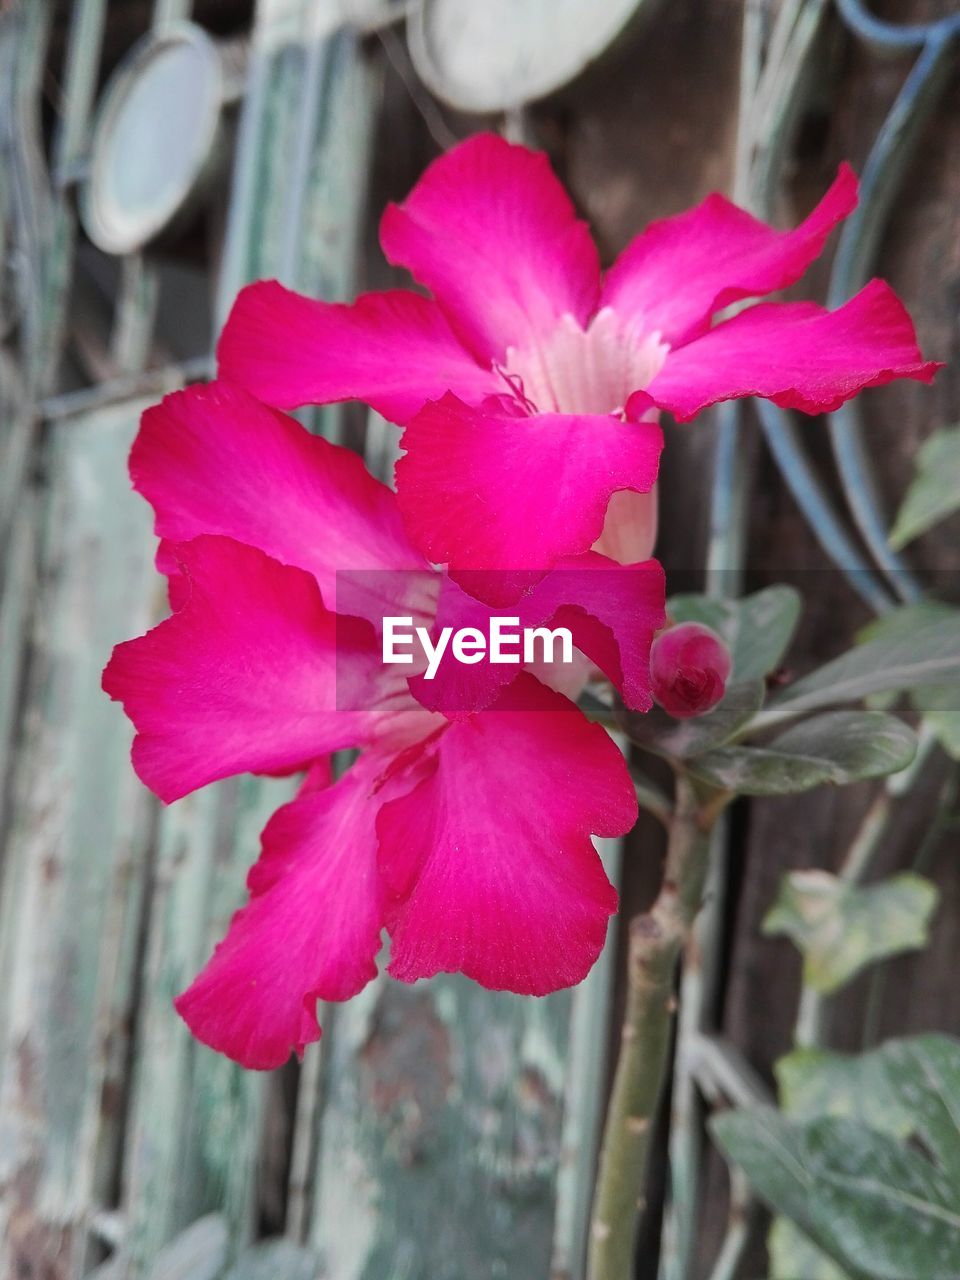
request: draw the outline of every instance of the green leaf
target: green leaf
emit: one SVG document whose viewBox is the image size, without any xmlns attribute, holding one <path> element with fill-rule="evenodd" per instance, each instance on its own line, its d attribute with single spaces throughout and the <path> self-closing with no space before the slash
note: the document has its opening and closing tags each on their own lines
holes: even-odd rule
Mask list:
<svg viewBox="0 0 960 1280">
<path fill-rule="evenodd" d="M 945 752 L 954 760 L 960 761 L 960 711 L 932 711 L 925 714 L 925 721 Z"/>
<path fill-rule="evenodd" d="M 861 699 L 884 690 L 911 690 L 921 686 L 960 682 L 960 612 L 952 611 L 949 617 L 935 616 L 920 620 L 904 634 L 880 634 L 803 678 L 773 699 L 754 721 L 753 729 L 760 730 L 824 707 Z"/>
<path fill-rule="evenodd" d="M 960 1198 L 960 1041 L 943 1035 L 924 1035 L 889 1042 L 862 1055 L 848 1055 L 819 1050 L 796 1050 L 779 1061 L 776 1068 L 782 1106 L 788 1122 L 816 1122 L 831 1117 L 858 1122 L 860 1127 L 901 1143 L 915 1134 L 935 1160 L 936 1170 L 944 1177 L 954 1206 Z M 843 1274 L 792 1223 L 781 1217 L 770 1233 L 771 1280 L 834 1280 Z M 857 1244 L 858 1229 L 851 1234 L 855 1247 L 850 1257 L 863 1259 L 862 1242 Z M 917 1266 L 917 1277 L 930 1275 L 925 1261 Z M 821 1239 L 830 1240 L 830 1230 L 821 1228 Z M 940 1228 L 934 1229 L 929 1239 L 935 1239 Z M 810 1215 L 814 1222 L 822 1208 Z M 803 1157 L 798 1144 L 794 1154 Z M 859 1204 L 853 1216 L 861 1216 Z M 854 1170 L 862 1175 L 867 1167 Z M 906 1265 L 914 1265 L 912 1255 Z"/>
<path fill-rule="evenodd" d="M 929 438 L 918 452 L 916 473 L 897 516 L 889 538 L 891 546 L 899 550 L 938 521 L 960 509 L 960 425 L 941 429 Z"/>
<path fill-rule="evenodd" d="M 721 703 L 708 714 L 677 721 L 657 706 L 647 713 L 626 712 L 621 716 L 625 731 L 631 741 L 647 750 L 670 759 L 685 759 L 721 745 L 729 740 L 753 719 L 763 702 L 765 687 L 763 681 L 756 680 L 728 687 Z"/>
<path fill-rule="evenodd" d="M 910 1107 L 903 1102 L 889 1072 L 890 1060 L 887 1045 L 862 1054 L 848 1054 L 813 1048 L 796 1049 L 779 1060 L 775 1065 L 781 1108 L 791 1119 L 810 1120 L 827 1116 L 858 1120 L 869 1127 L 905 1139 L 913 1129 L 914 1120 Z"/>
<path fill-rule="evenodd" d="M 821 870 L 791 872 L 782 879 L 778 900 L 762 922 L 765 935 L 788 935 L 804 956 L 804 983 L 823 993 L 835 991 L 865 967 L 883 958 L 909 950 L 922 948 L 928 940 L 928 922 L 938 900 L 938 890 L 928 881 L 910 872 L 862 888 Z"/>
<path fill-rule="evenodd" d="M 912 730 L 901 721 L 882 712 L 830 712 L 791 728 L 765 747 L 739 746 L 725 747 L 698 757 L 687 765 L 693 775 L 715 787 L 745 795 L 796 794 L 826 783 L 839 785 L 896 772 L 910 764 L 916 750 L 916 738 Z"/>
<path fill-rule="evenodd" d="M 944 686 L 929 686 L 911 691 L 911 701 L 948 755 L 955 760 L 960 760 L 960 684 Z"/>
<path fill-rule="evenodd" d="M 823 1231 L 815 1215 L 817 1185 L 804 1159 L 802 1128 L 792 1124 L 774 1107 L 759 1106 L 716 1114 L 707 1122 L 713 1139 L 728 1160 L 742 1168 L 755 1192 L 775 1211 L 785 1216 L 798 1226 L 809 1239 L 832 1258 L 842 1263 L 844 1259 L 832 1247 L 828 1233 Z M 867 1280 L 858 1274 L 854 1280 Z"/>
<path fill-rule="evenodd" d="M 946 752 L 954 759 L 960 759 L 960 682 L 952 684 L 926 685 L 910 690 L 911 703 L 922 716 Z M 926 600 L 894 610 L 873 621 L 860 631 L 857 639 L 865 641 L 881 638 L 910 638 L 917 629 L 932 622 L 952 619 L 960 628 L 960 611 L 953 606 L 936 600 Z"/>
<path fill-rule="evenodd" d="M 804 1160 L 817 1185 L 813 1216 L 818 1230 L 830 1244 L 830 1251 L 863 1270 L 893 1280 L 954 1280 L 960 1269 L 960 1187 L 924 1155 L 897 1142 L 894 1138 L 849 1121 L 826 1119 L 813 1122 L 804 1132 Z"/>
<path fill-rule="evenodd" d="M 889 1085 L 903 1108 L 909 1112 L 915 1129 L 928 1149 L 948 1173 L 960 1194 L 960 1041 L 952 1037 L 931 1034 L 890 1041 L 882 1049 Z"/>
<path fill-rule="evenodd" d="M 873 619 L 857 632 L 856 639 L 858 645 L 881 639 L 890 641 L 909 640 L 918 630 L 935 623 L 951 619 L 960 620 L 960 611 L 952 605 L 935 599 L 924 599 L 911 604 L 898 607 Z"/>
<path fill-rule="evenodd" d="M 766 1239 L 769 1258 L 769 1280 L 849 1280 L 850 1273 L 842 1269 L 826 1254 L 809 1240 L 807 1235 L 788 1218 L 779 1215 L 774 1221 Z"/>
<path fill-rule="evenodd" d="M 773 1106 L 758 1106 L 715 1113 L 708 1122 L 712 1136 L 725 1156 L 744 1170 L 752 1186 L 757 1189 L 766 1181 L 768 1203 L 800 1225 L 812 1236 L 817 1232 L 807 1208 L 813 1191 L 812 1181 L 803 1163 L 799 1131 Z"/>
<path fill-rule="evenodd" d="M 796 1049 L 778 1061 L 775 1066 L 781 1109 L 792 1120 L 810 1120 L 830 1116 L 857 1120 L 878 1131 L 903 1139 L 912 1132 L 914 1124 L 910 1109 L 901 1099 L 889 1076 L 889 1055 L 886 1046 L 861 1054 L 847 1054 L 812 1048 Z M 845 1280 L 848 1274 L 818 1248 L 787 1218 L 777 1217 L 768 1235 L 771 1280 Z"/>
<path fill-rule="evenodd" d="M 702 595 L 679 595 L 670 599 L 667 606 L 668 616 L 676 622 L 699 622 L 712 628 L 723 638 L 731 652 L 733 663 L 733 679 L 738 682 L 762 679 L 780 664 L 792 638 L 801 613 L 801 597 L 793 588 L 785 585 L 775 585 L 738 600 L 720 600 Z"/>
<path fill-rule="evenodd" d="M 715 1116 L 710 1127 L 722 1151 L 743 1169 L 755 1190 L 775 1211 L 788 1217 L 822 1250 L 856 1280 L 953 1280 L 960 1269 L 960 1186 L 943 1167 L 894 1138 L 853 1121 L 831 1117 L 792 1123 L 774 1109 L 762 1107 Z"/>
</svg>

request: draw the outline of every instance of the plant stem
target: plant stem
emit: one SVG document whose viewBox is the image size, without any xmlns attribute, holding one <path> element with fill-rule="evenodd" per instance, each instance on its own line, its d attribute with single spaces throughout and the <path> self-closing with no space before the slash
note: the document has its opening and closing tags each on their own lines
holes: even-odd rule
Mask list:
<svg viewBox="0 0 960 1280">
<path fill-rule="evenodd" d="M 691 1048 L 692 1072 L 703 1095 L 713 1105 L 732 1105 L 738 1107 L 772 1106 L 775 1100 L 769 1088 L 737 1047 L 720 1035 L 701 1033 L 696 1036 Z"/>
<path fill-rule="evenodd" d="M 672 819 L 673 809 L 671 801 L 648 777 L 631 768 L 631 773 L 639 805 L 643 809 L 655 817 L 669 831 Z"/>
<path fill-rule="evenodd" d="M 914 761 L 905 769 L 889 777 L 867 811 L 837 872 L 839 878 L 851 884 L 859 884 L 864 879 L 890 825 L 896 801 L 908 794 L 919 778 L 936 744 L 935 737 L 924 724 L 921 728 L 919 745 Z M 813 1048 L 825 1044 L 830 998 L 804 982 L 801 988 L 794 1038 L 797 1048 Z M 868 1005 L 868 1025 L 878 1017 L 878 1008 Z"/>
<path fill-rule="evenodd" d="M 911 864 L 911 870 L 916 874 L 925 874 L 929 863 L 939 846 L 943 836 L 950 827 L 958 792 L 958 767 L 953 764 L 942 785 L 936 811 Z M 865 1051 L 879 1042 L 882 1010 L 889 970 L 889 965 L 881 963 L 876 966 L 871 976 L 867 999 L 862 1036 L 862 1047 Z"/>
<path fill-rule="evenodd" d="M 697 1071 L 706 1028 L 710 1025 L 717 999 L 723 929 L 722 920 L 727 875 L 728 829 L 725 813 L 711 822 L 709 866 L 702 907 L 687 938 L 682 959 L 679 992 L 679 1017 L 675 1039 L 668 1152 L 670 1194 L 663 1221 L 658 1280 L 685 1280 L 691 1271 L 696 1243 L 705 1138 L 703 1119 L 704 1098 Z"/>
<path fill-rule="evenodd" d="M 754 1202 L 751 1189 L 745 1175 L 736 1167 L 730 1166 L 730 1196 L 727 1229 L 709 1280 L 733 1280 L 744 1257 L 750 1239 L 750 1220 Z"/>
<path fill-rule="evenodd" d="M 628 993 L 620 1049 L 603 1139 L 591 1229 L 589 1280 L 631 1280 L 635 1235 L 642 1196 L 651 1128 L 666 1071 L 675 1003 L 674 982 L 677 961 L 699 910 L 708 863 L 710 827 L 717 807 L 702 805 L 687 780 L 679 776 L 663 882 L 658 897 L 649 911 L 633 919 L 629 925 Z"/>
</svg>

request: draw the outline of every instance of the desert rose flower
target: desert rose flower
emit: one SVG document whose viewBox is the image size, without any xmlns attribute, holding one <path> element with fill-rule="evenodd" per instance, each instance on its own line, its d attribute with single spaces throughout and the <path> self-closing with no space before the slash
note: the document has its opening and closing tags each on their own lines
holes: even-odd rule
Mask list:
<svg viewBox="0 0 960 1280">
<path fill-rule="evenodd" d="M 215 384 L 174 394 L 146 413 L 129 464 L 135 487 L 153 504 L 174 613 L 146 635 L 118 646 L 104 674 L 104 689 L 123 704 L 137 730 L 132 759 L 141 778 L 167 803 L 231 774 L 308 772 L 300 793 L 269 820 L 249 881 L 250 897 L 200 976 L 176 1003 L 197 1038 L 251 1068 L 272 1068 L 319 1036 L 316 1000 L 345 1000 L 375 976 L 382 929 L 391 937 L 390 973 L 406 982 L 441 971 L 461 971 L 489 987 L 539 995 L 580 981 L 596 959 L 617 901 L 590 838 L 626 833 L 636 818 L 636 798 L 622 755 L 607 734 L 547 683 L 552 669 L 483 665 L 441 670 L 435 685 L 381 661 L 384 614 L 400 611 L 427 625 L 482 622 L 491 612 L 426 563 L 405 534 L 393 493 L 369 475 L 358 457 L 317 437 L 236 387 Z M 662 573 L 655 561 L 623 568 L 593 553 L 533 581 L 515 612 L 532 625 L 563 616 L 584 656 L 608 673 L 630 706 L 650 706 L 649 647 L 664 618 Z M 344 747 L 362 748 L 357 761 L 331 786 L 328 754 Z M 589 664 L 584 660 L 556 682 L 575 695 Z"/>
<path fill-rule="evenodd" d="M 653 698 L 672 717 L 683 719 L 705 714 L 721 701 L 732 666 L 730 651 L 720 637 L 710 628 L 698 623 L 688 622 L 669 627 L 656 636 L 652 649 L 650 666 Z"/>
<path fill-rule="evenodd" d="M 812 302 L 760 304 L 715 322 L 716 315 L 731 304 L 777 291 L 797 281 L 856 202 L 857 179 L 845 164 L 818 206 L 795 231 L 776 231 L 715 193 L 692 210 L 649 225 L 602 276 L 596 247 L 544 156 L 485 133 L 470 138 L 432 163 L 404 203 L 388 207 L 381 224 L 381 244 L 390 262 L 407 268 L 433 297 L 400 290 L 364 295 L 351 305 L 324 304 L 298 295 L 271 281 L 250 286 L 240 294 L 219 345 L 220 373 L 279 408 L 359 398 L 405 428 L 396 478 L 400 507 L 413 540 L 430 560 L 456 569 L 548 569 L 563 557 L 597 547 L 627 562 L 650 555 L 656 517 L 649 498 L 656 480 L 661 438 L 656 415 L 666 409 L 683 423 L 718 401 L 754 395 L 812 414 L 834 409 L 860 391 L 901 377 L 929 381 L 938 366 L 922 359 L 909 316 L 889 286 L 877 279 L 832 313 Z"/>
</svg>

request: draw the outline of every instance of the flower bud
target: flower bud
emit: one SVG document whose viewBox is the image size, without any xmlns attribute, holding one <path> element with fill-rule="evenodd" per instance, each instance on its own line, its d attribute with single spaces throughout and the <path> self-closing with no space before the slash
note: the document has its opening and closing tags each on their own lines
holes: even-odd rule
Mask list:
<svg viewBox="0 0 960 1280">
<path fill-rule="evenodd" d="M 712 709 L 722 699 L 731 669 L 731 657 L 728 648 L 714 631 L 704 625 L 690 622 L 668 627 L 655 638 L 651 652 L 651 681 L 653 697 L 659 705 L 673 717 L 683 719 L 701 715 Z"/>
</svg>

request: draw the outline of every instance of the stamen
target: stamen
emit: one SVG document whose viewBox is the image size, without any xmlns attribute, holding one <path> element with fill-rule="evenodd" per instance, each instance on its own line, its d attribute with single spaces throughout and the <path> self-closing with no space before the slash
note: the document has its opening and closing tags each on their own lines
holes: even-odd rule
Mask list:
<svg viewBox="0 0 960 1280">
<path fill-rule="evenodd" d="M 495 364 L 494 369 L 500 375 L 510 388 L 514 396 L 520 403 L 527 413 L 531 415 L 537 413 L 537 406 L 526 395 L 522 378 L 519 373 L 512 373 L 499 364 Z"/>
<path fill-rule="evenodd" d="M 628 328 L 611 308 L 603 308 L 584 331 L 571 315 L 564 315 L 552 333 L 534 348 L 526 350 L 508 349 L 504 367 L 498 370 L 525 405 L 543 412 L 586 413 L 617 413 L 622 411 L 631 393 L 646 388 L 660 370 L 668 350 L 658 331 L 639 335 L 634 328 Z"/>
</svg>

